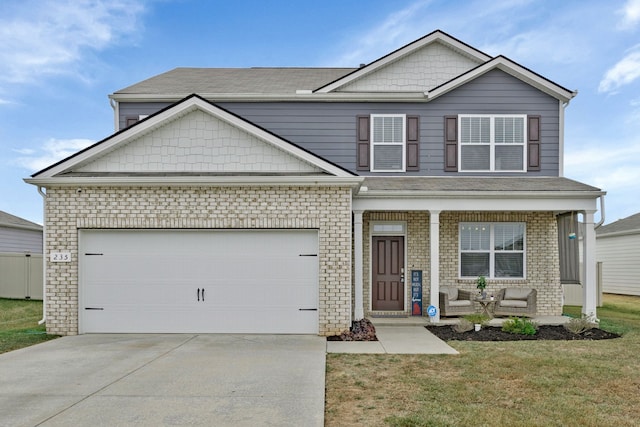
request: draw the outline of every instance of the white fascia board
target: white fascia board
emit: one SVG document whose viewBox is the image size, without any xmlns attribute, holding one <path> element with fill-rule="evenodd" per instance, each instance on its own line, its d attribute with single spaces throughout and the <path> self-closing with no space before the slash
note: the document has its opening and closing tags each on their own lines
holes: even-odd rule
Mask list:
<svg viewBox="0 0 640 427">
<path fill-rule="evenodd" d="M 365 177 L 302 176 L 167 176 L 113 176 L 111 177 L 63 177 L 41 178 L 27 178 L 23 180 L 29 184 L 45 187 L 98 186 L 165 186 L 169 185 L 182 186 L 333 186 L 359 188 Z"/>
<path fill-rule="evenodd" d="M 322 87 L 315 92 L 318 93 L 326 93 L 331 92 L 365 75 L 373 73 L 378 69 L 383 67 L 427 45 L 437 41 L 445 45 L 460 51 L 479 62 L 483 62 L 488 61 L 491 57 L 478 51 L 463 43 L 439 31 L 435 31 L 429 35 L 415 41 L 353 72 L 334 82 Z"/>
<path fill-rule="evenodd" d="M 577 95 L 577 92 L 568 90 L 513 62 L 502 56 L 496 58 L 430 91 L 425 92 L 425 96 L 430 100 L 434 99 L 459 87 L 494 69 L 499 69 L 557 99 L 563 102 L 567 102 Z"/>
<path fill-rule="evenodd" d="M 480 197 L 477 192 L 474 197 L 467 196 L 449 197 L 444 195 L 427 197 L 414 196 L 384 197 L 364 197 L 360 194 L 354 196 L 353 205 L 353 210 L 370 210 L 395 211 L 416 210 L 420 211 L 429 210 L 452 211 L 549 211 L 553 212 L 562 211 L 583 211 L 597 209 L 597 199 L 596 195 L 570 194 L 563 192 L 550 197 L 547 193 L 546 197 L 521 194 L 517 196 L 495 195 L 484 193 Z"/>
<path fill-rule="evenodd" d="M 350 177 L 354 175 L 310 153 L 227 112 L 198 97 L 193 97 L 177 105 L 135 125 L 131 128 L 97 144 L 83 152 L 68 159 L 37 176 L 41 178 L 50 178 L 75 166 L 111 150 L 124 141 L 137 138 L 164 124 L 168 120 L 199 109 L 208 113 L 215 117 L 249 133 L 269 144 L 317 167 L 337 177 Z"/>
</svg>

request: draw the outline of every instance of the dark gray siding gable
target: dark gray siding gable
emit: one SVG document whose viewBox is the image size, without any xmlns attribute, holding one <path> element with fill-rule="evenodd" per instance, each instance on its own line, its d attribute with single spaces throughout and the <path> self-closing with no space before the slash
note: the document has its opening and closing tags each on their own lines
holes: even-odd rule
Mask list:
<svg viewBox="0 0 640 427">
<path fill-rule="evenodd" d="M 411 103 L 323 102 L 225 102 L 218 105 L 318 155 L 356 173 L 356 144 L 357 116 L 373 114 L 405 114 L 409 116 L 419 116 L 419 171 L 406 172 L 406 175 L 426 176 L 471 175 L 468 173 L 444 172 L 444 117 L 462 114 L 523 114 L 540 116 L 540 153 L 541 167 L 539 171 L 527 172 L 526 176 L 559 176 L 559 101 L 523 82 L 499 70 L 493 70 L 430 102 Z M 139 114 L 151 114 L 170 104 L 164 103 L 120 103 L 120 122 L 122 127 L 127 116 Z M 525 173 L 491 173 L 490 176 L 511 175 L 523 176 Z M 358 171 L 362 176 L 372 173 Z"/>
</svg>

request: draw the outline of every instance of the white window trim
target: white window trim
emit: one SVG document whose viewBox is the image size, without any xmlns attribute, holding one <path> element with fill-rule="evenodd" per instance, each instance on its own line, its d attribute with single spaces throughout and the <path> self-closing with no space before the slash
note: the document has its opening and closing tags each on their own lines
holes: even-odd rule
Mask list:
<svg viewBox="0 0 640 427">
<path fill-rule="evenodd" d="M 370 154 L 370 158 L 371 172 L 406 172 L 406 129 L 407 123 L 406 114 L 370 114 L 370 131 L 371 139 L 370 143 L 371 147 Z M 374 138 L 374 122 L 376 117 L 400 117 L 403 119 L 402 132 L 402 143 L 375 142 Z M 402 145 L 402 165 L 401 169 L 375 169 L 374 153 L 376 146 L 387 146 L 389 145 L 393 146 Z"/>
<path fill-rule="evenodd" d="M 527 278 L 527 227 L 526 222 L 495 222 L 488 221 L 486 222 L 463 222 L 459 223 L 458 232 L 458 275 L 459 279 L 466 279 L 475 278 L 478 276 L 462 276 L 462 253 L 489 253 L 489 274 L 485 277 L 500 280 L 523 280 Z M 495 240 L 494 227 L 498 224 L 504 225 L 513 224 L 524 225 L 523 238 L 523 250 L 499 251 L 495 251 Z M 462 227 L 466 225 L 472 225 L 474 224 L 485 224 L 490 226 L 490 235 L 489 250 L 467 250 L 463 251 L 460 239 L 462 235 Z M 495 277 L 495 253 L 523 253 L 523 277 Z"/>
<path fill-rule="evenodd" d="M 498 173 L 510 173 L 514 172 L 519 173 L 526 173 L 528 161 L 527 156 L 528 152 L 527 147 L 528 124 L 526 114 L 460 114 L 457 121 L 458 123 L 458 165 L 460 165 L 459 171 L 469 173 L 487 172 Z M 463 165 L 462 160 L 462 145 L 482 145 L 480 144 L 463 144 L 461 131 L 462 119 L 467 117 L 475 118 L 486 117 L 490 118 L 490 141 L 489 145 L 490 153 L 490 166 L 489 170 L 466 170 L 462 169 Z M 509 143 L 495 144 L 495 118 L 523 118 L 524 127 L 523 132 L 523 142 L 520 144 Z M 515 146 L 522 146 L 523 150 L 523 161 L 521 170 L 495 170 L 495 149 L 496 145 Z"/>
</svg>

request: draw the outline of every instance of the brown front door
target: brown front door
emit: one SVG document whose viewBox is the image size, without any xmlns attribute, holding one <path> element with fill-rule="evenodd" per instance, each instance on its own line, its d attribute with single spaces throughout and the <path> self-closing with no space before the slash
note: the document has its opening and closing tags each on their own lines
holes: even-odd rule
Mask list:
<svg viewBox="0 0 640 427">
<path fill-rule="evenodd" d="M 404 276 L 403 272 L 404 264 L 404 237 L 400 236 L 377 236 L 372 239 L 373 248 L 372 253 L 372 306 L 373 310 L 404 310 Z"/>
</svg>

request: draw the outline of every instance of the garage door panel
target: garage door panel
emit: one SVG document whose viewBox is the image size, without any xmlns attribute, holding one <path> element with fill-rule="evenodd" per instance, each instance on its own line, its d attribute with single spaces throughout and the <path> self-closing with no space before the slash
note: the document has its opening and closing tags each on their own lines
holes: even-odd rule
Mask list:
<svg viewBox="0 0 640 427">
<path fill-rule="evenodd" d="M 83 230 L 81 234 L 80 286 L 82 303 L 80 308 L 81 332 L 200 332 L 265 333 L 318 333 L 318 312 L 299 309 L 317 309 L 318 293 L 318 232 L 307 230 L 213 231 L 199 230 Z M 198 290 L 204 289 L 204 302 Z"/>
</svg>

